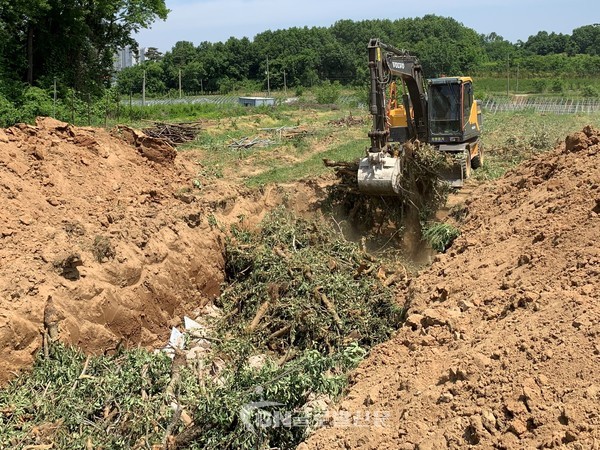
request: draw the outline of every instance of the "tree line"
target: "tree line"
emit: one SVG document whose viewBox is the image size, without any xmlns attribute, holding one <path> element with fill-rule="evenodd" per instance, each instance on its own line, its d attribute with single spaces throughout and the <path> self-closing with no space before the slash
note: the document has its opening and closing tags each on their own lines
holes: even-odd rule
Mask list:
<svg viewBox="0 0 600 450">
<path fill-rule="evenodd" d="M 260 33 L 252 40 L 231 38 L 224 42 L 203 42 L 196 46 L 190 41 L 179 42 L 161 58 L 121 71 L 118 76 L 118 85 L 121 92 L 140 92 L 142 72 L 146 70 L 146 86 L 149 91 L 161 92 L 178 88 L 180 72 L 184 91 L 215 91 L 226 92 L 241 86 L 266 88 L 266 75 L 268 62 L 270 86 L 278 90 L 284 87 L 313 86 L 325 80 L 338 81 L 342 84 L 363 84 L 369 75 L 366 60 L 366 46 L 370 38 L 379 37 L 384 41 L 409 50 L 420 57 L 427 73 L 434 74 L 466 72 L 472 71 L 487 59 L 481 38 L 475 31 L 462 25 L 454 19 L 429 15 L 422 18 L 391 20 L 339 21 L 330 27 L 297 27 Z"/>
<path fill-rule="evenodd" d="M 565 76 L 591 77 L 600 75 L 600 24 L 578 27 L 569 35 L 541 31 L 524 42 L 511 43 L 496 33 L 483 35 L 451 18 L 433 15 L 393 20 L 341 20 L 329 27 L 296 27 L 259 33 L 253 39 L 233 37 L 224 42 L 201 42 L 198 46 L 190 41 L 181 41 L 163 55 L 154 48 L 149 52 L 144 63 L 114 73 L 113 65 L 116 49 L 128 45 L 137 46 L 131 35 L 158 19 L 166 19 L 168 11 L 163 0 L 0 0 L 0 115 L 4 103 L 23 103 L 30 85 L 48 91 L 57 79 L 61 98 L 68 97 L 67 87 L 88 98 L 99 98 L 111 86 L 122 94 L 141 93 L 144 77 L 147 93 L 161 94 L 181 88 L 186 92 L 229 92 L 235 89 L 266 90 L 267 63 L 271 89 L 313 86 L 326 80 L 348 85 L 362 86 L 367 81 L 366 46 L 370 38 L 375 37 L 418 56 L 428 77 L 444 75 L 476 75 L 501 76 L 509 65 L 518 65 L 523 77 Z M 33 97 L 44 95 L 37 91 Z"/>
<path fill-rule="evenodd" d="M 252 41 L 247 38 L 231 38 L 224 42 L 203 42 L 196 46 L 190 41 L 181 41 L 163 55 L 156 53 L 144 64 L 125 69 L 118 74 L 117 81 L 118 88 L 123 94 L 141 92 L 143 75 L 145 70 L 147 93 L 161 93 L 179 89 L 180 79 L 182 89 L 187 92 L 205 91 L 226 93 L 239 88 L 266 90 L 268 63 L 270 87 L 276 89 L 286 87 L 313 86 L 325 80 L 336 81 L 348 85 L 363 85 L 368 78 L 366 59 L 366 45 L 371 37 L 379 37 L 383 41 L 408 50 L 420 58 L 427 76 L 458 75 L 504 76 L 508 66 L 518 66 L 523 77 L 592 77 L 600 75 L 600 25 L 587 25 L 575 29 L 571 35 L 540 32 L 523 42 L 512 43 L 495 33 L 483 35 L 453 19 L 434 15 L 427 15 L 421 18 L 407 18 L 395 20 L 342 20 L 329 27 L 297 27 L 260 33 Z"/>
</svg>

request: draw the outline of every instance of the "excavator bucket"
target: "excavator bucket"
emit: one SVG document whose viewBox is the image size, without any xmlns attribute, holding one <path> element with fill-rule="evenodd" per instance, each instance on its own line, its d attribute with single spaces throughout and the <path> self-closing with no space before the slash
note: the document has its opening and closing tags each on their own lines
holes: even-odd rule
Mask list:
<svg viewBox="0 0 600 450">
<path fill-rule="evenodd" d="M 358 183 L 359 189 L 363 194 L 373 195 L 394 196 L 399 195 L 400 189 L 400 181 L 402 174 L 402 165 L 400 157 L 392 157 L 382 152 L 380 153 L 369 153 L 367 157 L 361 159 L 359 163 L 358 176 Z"/>
</svg>

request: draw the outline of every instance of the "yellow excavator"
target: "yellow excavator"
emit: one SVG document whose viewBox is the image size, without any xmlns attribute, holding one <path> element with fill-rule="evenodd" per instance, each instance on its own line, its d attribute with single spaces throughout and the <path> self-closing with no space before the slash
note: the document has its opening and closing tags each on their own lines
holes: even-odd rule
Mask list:
<svg viewBox="0 0 600 450">
<path fill-rule="evenodd" d="M 373 117 L 373 125 L 369 135 L 371 142 L 365 157 L 360 160 L 358 171 L 358 183 L 360 192 L 375 195 L 399 195 L 407 143 L 428 144 L 447 155 L 451 163 L 448 170 L 439 175 L 454 187 L 461 187 L 472 171 L 483 164 L 483 149 L 480 138 L 482 128 L 481 103 L 474 99 L 472 78 L 468 77 L 444 77 L 424 80 L 422 67 L 416 57 L 382 42 L 378 39 L 371 39 L 368 46 L 370 79 L 370 112 Z M 396 87 L 399 79 L 403 93 L 400 100 Z"/>
</svg>

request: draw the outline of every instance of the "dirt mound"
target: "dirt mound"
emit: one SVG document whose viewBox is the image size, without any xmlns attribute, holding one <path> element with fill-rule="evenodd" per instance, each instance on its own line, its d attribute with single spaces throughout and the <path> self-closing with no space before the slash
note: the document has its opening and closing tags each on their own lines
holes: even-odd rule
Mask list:
<svg viewBox="0 0 600 450">
<path fill-rule="evenodd" d="M 489 448 L 556 448 L 591 449 L 600 446 L 600 421 L 597 414 L 600 400 L 600 245 L 600 132 L 588 126 L 583 131 L 568 137 L 563 145 L 549 153 L 541 154 L 513 169 L 503 179 L 474 191 L 460 237 L 446 255 L 439 256 L 431 267 L 418 276 L 405 294 L 410 304 L 407 322 L 392 340 L 378 347 L 353 375 L 354 384 L 347 397 L 331 415 L 331 423 L 300 447 L 320 449 L 339 448 L 459 449 L 472 447 Z"/>
<path fill-rule="evenodd" d="M 178 155 L 172 147 L 159 140 L 148 138 L 131 129 L 123 128 L 112 132 L 90 128 L 78 128 L 50 119 L 39 119 L 36 126 L 20 125 L 0 131 L 0 346 L 0 383 L 11 377 L 11 372 L 29 365 L 41 344 L 46 309 L 46 321 L 58 321 L 61 340 L 78 345 L 87 351 L 98 352 L 124 345 L 163 345 L 170 325 L 180 320 L 182 311 L 192 315 L 218 294 L 223 277 L 223 229 L 243 215 L 246 223 L 253 223 L 283 198 L 310 206 L 311 188 L 300 188 L 284 195 L 274 188 L 259 195 L 227 184 L 225 179 L 199 187 L 194 184 L 199 170 L 192 151 Z"/>
</svg>

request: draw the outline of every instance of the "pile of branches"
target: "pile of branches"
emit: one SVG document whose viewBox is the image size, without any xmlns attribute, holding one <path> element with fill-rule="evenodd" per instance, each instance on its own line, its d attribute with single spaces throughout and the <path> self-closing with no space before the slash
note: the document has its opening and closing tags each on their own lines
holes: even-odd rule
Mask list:
<svg viewBox="0 0 600 450">
<path fill-rule="evenodd" d="M 333 205 L 340 206 L 347 217 L 362 233 L 373 232 L 377 234 L 391 221 L 397 230 L 404 228 L 407 216 L 415 216 L 417 221 L 426 222 L 432 218 L 437 210 L 445 204 L 450 187 L 439 175 L 452 164 L 446 155 L 429 145 L 407 143 L 404 147 L 403 160 L 403 173 L 401 179 L 399 196 L 384 197 L 363 195 L 359 190 L 357 179 L 359 161 L 336 161 L 328 159 L 323 160 L 325 166 L 333 168 L 339 182 L 330 188 L 329 200 Z"/>
<path fill-rule="evenodd" d="M 144 134 L 151 137 L 163 139 L 173 146 L 195 140 L 201 129 L 201 124 L 197 122 L 177 123 L 172 123 L 154 122 L 154 125 L 143 129 Z"/>
<path fill-rule="evenodd" d="M 355 117 L 350 113 L 348 116 L 337 119 L 330 120 L 328 123 L 339 127 L 349 127 L 363 125 L 367 122 L 364 117 Z"/>
<path fill-rule="evenodd" d="M 223 292 L 220 301 L 228 319 L 222 328 L 230 330 L 238 328 L 249 334 L 256 345 L 264 345 L 283 356 L 305 349 L 313 349 L 330 354 L 352 341 L 368 348 L 387 339 L 400 322 L 402 308 L 395 303 L 391 284 L 399 278 L 396 270 L 388 271 L 362 251 L 357 244 L 346 241 L 326 220 L 308 221 L 295 218 L 282 208 L 270 214 L 263 224 L 261 233 L 253 234 L 234 229 L 226 248 L 226 273 L 231 286 Z"/>
<path fill-rule="evenodd" d="M 404 172 L 401 182 L 401 190 L 412 207 L 418 211 L 420 222 L 426 222 L 434 216 L 438 209 L 445 205 L 451 189 L 449 184 L 440 176 L 454 164 L 451 156 L 438 150 L 432 145 L 416 143 L 405 143 L 405 157 Z"/>
<path fill-rule="evenodd" d="M 258 137 L 251 138 L 249 137 L 243 137 L 239 139 L 234 139 L 229 143 L 229 148 L 235 149 L 246 149 L 254 147 L 254 146 L 259 147 L 267 147 L 274 144 L 274 141 L 269 139 L 265 139 Z"/>
<path fill-rule="evenodd" d="M 302 418 L 308 426 L 312 418 L 306 393 L 335 397 L 341 394 L 346 384 L 346 375 L 365 355 L 365 350 L 350 345 L 334 355 L 323 355 L 310 350 L 281 367 L 269 362 L 257 368 L 244 363 L 246 354 L 238 344 L 229 349 L 243 356 L 223 367 L 223 359 L 186 361 L 185 354 L 179 351 L 172 362 L 166 352 L 149 352 L 143 349 L 123 350 L 114 355 L 86 356 L 79 350 L 55 343 L 50 347 L 47 357 L 39 357 L 31 372 L 24 373 L 0 391 L 0 449 L 86 449 L 90 448 L 174 450 L 219 449 L 295 448 L 306 437 L 307 427 L 258 427 L 258 419 L 246 408 L 254 402 L 269 400 L 281 405 L 279 412 L 294 411 L 294 417 Z M 218 371 L 218 377 L 199 377 L 193 365 L 202 366 L 212 373 Z M 264 414 L 269 412 L 260 408 L 257 413 Z M 255 426 L 255 433 L 248 429 Z"/>
<path fill-rule="evenodd" d="M 400 322 L 402 310 L 394 301 L 392 285 L 403 280 L 396 272 L 387 271 L 362 252 L 358 246 L 347 242 L 324 220 L 308 221 L 295 218 L 286 210 L 278 209 L 263 221 L 261 231 L 251 233 L 235 226 L 227 243 L 226 267 L 229 284 L 219 299 L 224 308 L 224 312 L 194 331 L 200 333 L 203 350 L 173 348 L 173 362 L 166 352 L 151 353 L 141 349 L 117 349 L 114 355 L 89 356 L 54 341 L 38 359 L 31 373 L 25 373 L 0 392 L 0 448 L 88 448 L 219 449 L 294 448 L 306 438 L 307 426 L 286 426 L 260 427 L 265 419 L 274 420 L 288 411 L 309 426 L 317 425 L 323 401 L 338 398 L 347 384 L 347 375 L 363 358 L 370 347 L 388 338 Z M 276 406 L 255 411 L 247 407 L 266 400 Z"/>
<path fill-rule="evenodd" d="M 229 145 L 230 148 L 235 149 L 246 149 L 254 147 L 267 147 L 276 143 L 284 139 L 295 139 L 302 138 L 311 134 L 310 130 L 303 126 L 282 126 L 284 127 L 270 128 L 263 128 L 259 129 L 265 134 L 268 133 L 274 136 L 277 139 L 270 139 L 259 136 L 255 137 L 243 137 L 239 139 L 232 139 Z"/>
<path fill-rule="evenodd" d="M 291 139 L 311 134 L 311 131 L 307 127 L 303 126 L 281 126 L 283 127 L 271 128 L 262 128 L 259 130 L 271 133 L 275 135 L 280 139 Z"/>
</svg>

